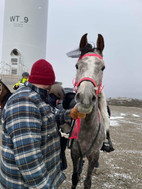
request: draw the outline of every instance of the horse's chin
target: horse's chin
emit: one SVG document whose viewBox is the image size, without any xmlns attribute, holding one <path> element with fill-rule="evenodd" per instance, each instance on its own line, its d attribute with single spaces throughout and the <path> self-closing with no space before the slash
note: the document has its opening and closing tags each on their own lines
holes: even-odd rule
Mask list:
<svg viewBox="0 0 142 189">
<path fill-rule="evenodd" d="M 86 106 L 80 103 L 77 103 L 77 108 L 79 112 L 83 113 L 88 114 L 92 111 L 93 107 L 93 106 L 86 107 Z"/>
</svg>

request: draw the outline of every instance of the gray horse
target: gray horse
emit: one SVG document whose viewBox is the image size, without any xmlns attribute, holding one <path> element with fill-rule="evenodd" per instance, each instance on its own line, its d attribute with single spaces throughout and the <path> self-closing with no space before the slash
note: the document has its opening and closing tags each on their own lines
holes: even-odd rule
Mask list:
<svg viewBox="0 0 142 189">
<path fill-rule="evenodd" d="M 80 57 L 76 65 L 76 69 L 77 69 L 75 86 L 77 90 L 76 97 L 76 101 L 79 112 L 86 113 L 86 117 L 87 118 L 80 120 L 80 127 L 78 139 L 73 141 L 71 151 L 71 155 L 73 163 L 72 187 L 72 189 L 75 189 L 79 180 L 80 175 L 82 170 L 83 159 L 86 157 L 88 160 L 88 166 L 87 175 L 84 184 L 84 188 L 87 189 L 91 188 L 91 177 L 94 167 L 98 167 L 99 154 L 105 137 L 105 132 L 103 124 L 103 119 L 100 113 L 98 105 L 99 98 L 99 94 L 102 89 L 102 76 L 104 68 L 105 68 L 103 58 L 102 52 L 104 48 L 104 40 L 102 35 L 98 34 L 97 44 L 97 48 L 93 48 L 87 41 L 87 34 L 84 34 L 81 39 L 79 48 L 81 52 Z"/>
</svg>

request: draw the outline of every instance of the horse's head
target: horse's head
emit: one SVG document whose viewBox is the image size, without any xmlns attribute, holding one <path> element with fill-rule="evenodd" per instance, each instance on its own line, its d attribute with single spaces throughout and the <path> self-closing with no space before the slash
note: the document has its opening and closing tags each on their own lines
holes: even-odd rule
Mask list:
<svg viewBox="0 0 142 189">
<path fill-rule="evenodd" d="M 100 93 L 102 85 L 102 79 L 103 71 L 105 67 L 104 62 L 102 56 L 103 58 L 102 52 L 104 48 L 104 40 L 102 35 L 98 34 L 97 44 L 97 48 L 94 48 L 88 43 L 87 38 L 87 34 L 86 34 L 82 36 L 80 43 L 80 47 L 81 55 L 76 65 L 76 71 L 77 69 L 76 78 L 76 84 L 77 90 L 76 97 L 76 101 L 78 108 L 79 111 L 87 114 L 91 112 L 93 107 L 94 106 L 99 93 Z"/>
<path fill-rule="evenodd" d="M 3 109 L 8 99 L 11 95 L 12 94 L 6 85 L 0 80 L 0 103 L 1 109 Z"/>
</svg>

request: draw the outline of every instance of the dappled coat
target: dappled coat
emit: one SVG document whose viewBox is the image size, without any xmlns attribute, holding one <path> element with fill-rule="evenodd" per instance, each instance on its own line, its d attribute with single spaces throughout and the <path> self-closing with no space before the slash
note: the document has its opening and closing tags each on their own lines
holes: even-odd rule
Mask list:
<svg viewBox="0 0 142 189">
<path fill-rule="evenodd" d="M 0 172 L 0 188 L 7 188 L 17 189 L 15 188 L 26 189 L 30 188 L 43 189 L 52 188 L 56 189 L 63 181 L 65 177 L 61 170 L 60 151 L 60 139 L 58 134 L 57 125 L 55 121 L 59 122 L 63 124 L 65 120 L 70 122 L 70 118 L 68 116 L 69 112 L 68 111 L 64 114 L 58 114 L 55 116 L 51 111 L 51 107 L 44 101 L 47 96 L 47 91 L 36 87 L 32 85 L 27 81 L 24 86 L 18 89 L 9 99 L 3 111 L 2 126 L 2 154 Z"/>
</svg>

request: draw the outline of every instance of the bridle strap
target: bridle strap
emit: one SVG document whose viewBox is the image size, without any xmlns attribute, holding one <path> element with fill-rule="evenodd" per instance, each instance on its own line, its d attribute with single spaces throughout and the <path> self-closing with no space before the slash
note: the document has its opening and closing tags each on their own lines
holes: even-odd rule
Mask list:
<svg viewBox="0 0 142 189">
<path fill-rule="evenodd" d="M 96 91 L 97 96 L 102 90 L 103 90 L 104 86 L 102 86 L 102 81 L 101 83 L 99 87 L 98 87 L 96 83 L 93 79 L 88 77 L 83 77 L 85 78 L 82 78 L 77 84 L 75 79 L 73 83 L 75 90 L 75 92 L 77 92 L 77 88 L 80 84 L 81 82 L 85 81 L 89 81 L 97 88 L 98 88 Z M 84 58 L 85 57 L 90 56 L 94 56 L 100 58 L 102 61 L 103 59 L 100 55 L 92 53 L 89 54 L 86 54 L 82 56 L 78 59 L 78 61 Z"/>
<path fill-rule="evenodd" d="M 93 83 L 94 86 L 97 87 L 97 85 L 95 81 L 91 78 L 87 77 L 82 78 L 78 83 L 76 83 L 77 88 L 79 86 L 81 82 L 86 81 L 91 81 L 89 82 Z"/>
<path fill-rule="evenodd" d="M 78 61 L 85 57 L 90 56 L 94 56 L 99 58 L 103 60 L 103 59 L 100 55 L 96 54 L 91 54 L 93 53 L 89 54 L 86 54 L 82 56 L 78 59 Z"/>
<path fill-rule="evenodd" d="M 74 84 L 75 92 L 77 92 L 77 88 L 80 84 L 80 83 L 84 81 L 88 81 L 92 83 L 97 89 L 96 91 L 96 95 L 100 95 L 98 94 L 101 93 L 102 89 L 103 91 L 104 86 L 102 86 L 102 80 L 101 83 L 99 86 L 99 88 L 96 83 L 93 79 L 88 77 L 86 77 L 82 78 L 77 84 L 76 82 L 76 80 Z"/>
</svg>

